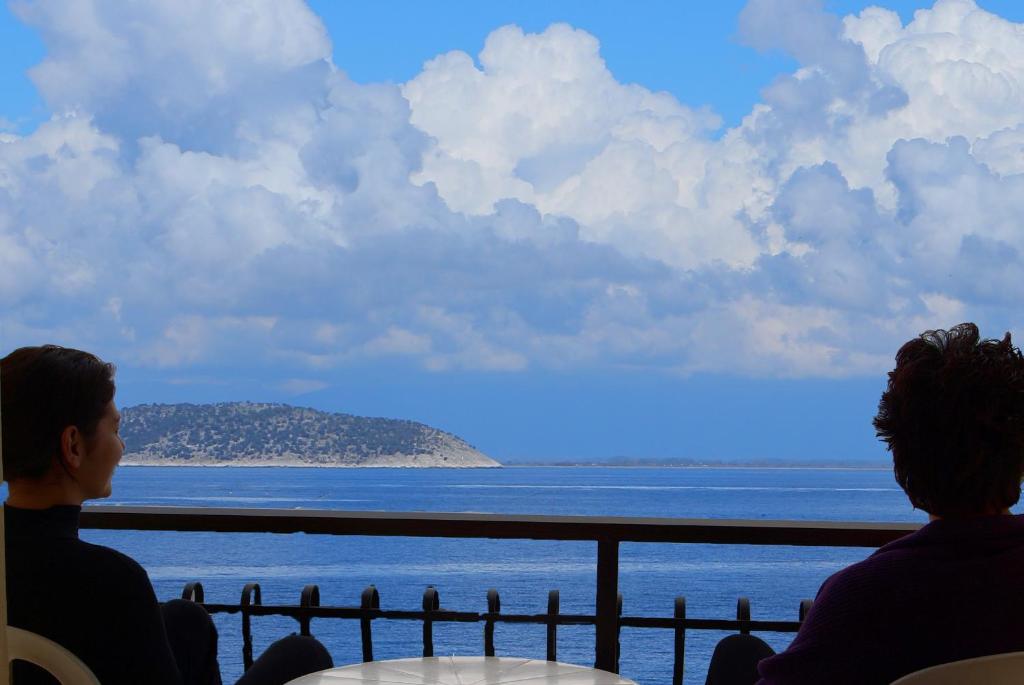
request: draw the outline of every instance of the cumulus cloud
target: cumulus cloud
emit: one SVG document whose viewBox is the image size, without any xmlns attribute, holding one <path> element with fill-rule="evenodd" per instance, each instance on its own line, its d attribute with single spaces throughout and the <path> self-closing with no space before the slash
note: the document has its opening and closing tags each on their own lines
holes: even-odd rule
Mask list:
<svg viewBox="0 0 1024 685">
<path fill-rule="evenodd" d="M 280 389 L 288 395 L 297 396 L 304 395 L 322 390 L 328 388 L 329 384 L 317 379 L 295 378 L 290 378 L 279 385 Z"/>
<path fill-rule="evenodd" d="M 1019 226 L 1024 168 L 1024 30 L 966 0 L 940 0 L 904 26 L 896 13 L 877 7 L 840 19 L 813 0 L 751 0 L 738 18 L 740 36 L 758 49 L 788 51 L 800 67 L 764 86 L 763 99 L 739 125 L 723 132 L 712 110 L 686 107 L 669 94 L 618 81 L 601 58 L 599 37 L 560 23 L 532 35 L 512 25 L 495 29 L 479 55 L 439 54 L 405 85 L 354 84 L 331 59 L 330 36 L 302 2 L 110 2 L 15 2 L 17 16 L 38 29 L 48 52 L 30 74 L 55 116 L 29 134 L 0 133 L 0 329 L 5 345 L 54 340 L 90 346 L 119 361 L 190 376 L 189 369 L 280 368 L 279 387 L 296 394 L 316 390 L 330 372 L 370 361 L 396 360 L 434 371 L 610 368 L 796 376 L 837 376 L 881 371 L 899 342 L 926 328 L 975 319 L 993 334 L 1019 327 L 1024 233 Z"/>
<path fill-rule="evenodd" d="M 736 263 L 752 259 L 757 249 L 739 223 L 706 221 L 696 186 L 711 149 L 706 133 L 720 124 L 709 110 L 691 110 L 666 93 L 655 93 L 635 84 L 620 84 L 605 66 L 596 37 L 564 24 L 555 24 L 540 34 L 527 34 L 515 26 L 502 27 L 489 36 L 477 63 L 466 53 L 452 52 L 429 61 L 420 74 L 402 87 L 412 109 L 412 123 L 429 134 L 433 142 L 414 181 L 434 184 L 451 210 L 479 215 L 490 214 L 501 199 L 513 198 L 536 206 L 542 213 L 569 216 L 579 222 L 582 239 L 611 244 L 627 254 L 658 254 L 688 268 L 715 259 Z"/>
<path fill-rule="evenodd" d="M 33 2 L 17 0 L 11 6 L 16 15 L 39 31 L 48 51 L 45 60 L 28 72 L 49 107 L 56 112 L 85 112 L 94 117 L 101 128 L 130 139 L 156 135 L 189 148 L 236 150 L 237 139 L 269 133 L 286 136 L 306 129 L 296 121 L 315 116 L 315 99 L 324 95 L 322 84 L 332 46 L 323 25 L 302 0 L 259 0 L 252 2 L 209 3 L 202 0 L 132 3 L 73 0 L 66 2 Z"/>
</svg>

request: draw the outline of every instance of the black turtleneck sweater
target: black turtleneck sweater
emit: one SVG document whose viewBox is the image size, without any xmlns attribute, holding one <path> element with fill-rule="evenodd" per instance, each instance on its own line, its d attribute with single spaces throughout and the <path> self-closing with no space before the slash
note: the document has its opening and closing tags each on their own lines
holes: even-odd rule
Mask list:
<svg viewBox="0 0 1024 685">
<path fill-rule="evenodd" d="M 36 632 L 66 647 L 89 666 L 103 685 L 180 685 L 181 679 L 168 642 L 155 593 L 144 569 L 131 558 L 114 550 L 80 541 L 78 534 L 80 506 L 60 506 L 38 511 L 5 506 L 8 619 L 11 625 Z M 14 673 L 14 685 L 51 685 L 57 681 L 33 666 L 18 661 Z"/>
</svg>

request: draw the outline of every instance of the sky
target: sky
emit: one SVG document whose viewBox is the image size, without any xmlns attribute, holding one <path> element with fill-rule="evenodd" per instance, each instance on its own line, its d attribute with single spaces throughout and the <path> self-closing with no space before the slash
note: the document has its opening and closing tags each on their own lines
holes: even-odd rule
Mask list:
<svg viewBox="0 0 1024 685">
<path fill-rule="evenodd" d="M 898 346 L 922 331 L 974 320 L 988 337 L 1021 332 L 1024 102 L 1024 6 L 1017 2 L 752 0 L 716 2 L 343 3 L 299 0 L 106 2 L 101 0 L 13 0 L 0 12 L 0 351 L 47 341 L 91 350 L 117 364 L 120 405 L 148 402 L 272 401 L 365 415 L 414 419 L 454 432 L 499 460 L 643 458 L 737 460 L 885 460 L 869 424 Z"/>
</svg>

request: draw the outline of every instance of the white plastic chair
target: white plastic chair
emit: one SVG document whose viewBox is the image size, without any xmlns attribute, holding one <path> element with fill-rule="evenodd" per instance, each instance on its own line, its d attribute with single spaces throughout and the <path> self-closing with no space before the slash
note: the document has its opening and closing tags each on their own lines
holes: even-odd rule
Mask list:
<svg viewBox="0 0 1024 685">
<path fill-rule="evenodd" d="M 891 684 L 895 685 L 1018 685 L 1024 682 L 1024 652 L 1014 652 L 973 658 L 929 667 L 904 676 Z"/>
<path fill-rule="evenodd" d="M 23 660 L 34 664 L 49 672 L 63 685 L 100 685 L 99 681 L 87 666 L 76 656 L 68 650 L 55 642 L 37 634 L 7 625 L 6 562 L 6 550 L 4 517 L 0 509 L 0 685 L 11 685 L 10 663 L 14 660 Z M 0 440 L 0 482 L 3 482 L 2 451 L 2 440 Z"/>
</svg>

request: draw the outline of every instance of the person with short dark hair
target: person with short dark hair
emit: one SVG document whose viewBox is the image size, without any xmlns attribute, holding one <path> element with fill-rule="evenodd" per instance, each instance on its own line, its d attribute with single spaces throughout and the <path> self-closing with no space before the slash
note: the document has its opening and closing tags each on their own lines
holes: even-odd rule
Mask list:
<svg viewBox="0 0 1024 685">
<path fill-rule="evenodd" d="M 976 326 L 967 322 L 947 331 L 929 331 L 905 344 L 897 353 L 897 367 L 890 373 L 887 390 L 883 393 L 874 422 L 878 437 L 886 442 L 893 456 L 895 477 L 915 507 L 929 513 L 933 519 L 1007 513 L 1020 497 L 1022 471 L 1024 467 L 1024 359 L 1007 332 L 1002 340 L 981 340 Z"/>
<path fill-rule="evenodd" d="M 833 575 L 823 585 L 796 638 L 787 650 L 760 662 L 759 671 L 765 685 L 808 683 L 887 683 L 929 666 L 980 656 L 1024 650 L 1024 634 L 1020 622 L 1024 612 L 1024 517 L 1010 514 L 1009 508 L 1018 501 L 1024 472 L 1024 358 L 1007 333 L 1001 340 L 981 340 L 977 326 L 966 322 L 950 329 L 927 332 L 901 346 L 873 424 L 892 454 L 896 479 L 914 506 L 927 512 L 931 521 L 916 532 L 883 546 L 868 558 Z"/>
<path fill-rule="evenodd" d="M 9 488 L 4 510 L 6 530 L 6 574 L 9 624 L 53 639 L 79 657 L 105 685 L 220 685 L 216 629 L 202 606 L 179 599 L 160 605 L 145 570 L 131 558 L 112 549 L 83 542 L 78 537 L 79 515 L 83 501 L 110 496 L 112 478 L 125 446 L 118 433 L 120 418 L 115 402 L 114 367 L 87 352 L 50 345 L 19 348 L 0 360 L 0 429 L 4 476 Z M 330 656 L 315 638 L 292 635 L 272 644 L 239 681 L 239 685 L 279 685 L 304 674 L 332 667 Z M 53 684 L 57 681 L 37 667 L 18 661 L 13 671 L 15 685 Z"/>
</svg>

